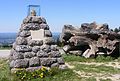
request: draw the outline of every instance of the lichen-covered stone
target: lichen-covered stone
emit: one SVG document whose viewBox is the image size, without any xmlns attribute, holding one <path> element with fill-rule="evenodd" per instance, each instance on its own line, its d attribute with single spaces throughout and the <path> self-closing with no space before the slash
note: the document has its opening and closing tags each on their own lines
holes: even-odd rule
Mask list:
<svg viewBox="0 0 120 81">
<path fill-rule="evenodd" d="M 10 68 L 13 68 L 14 66 L 14 60 L 10 61 Z"/>
<path fill-rule="evenodd" d="M 24 54 L 24 58 L 31 58 L 36 56 L 36 53 L 32 52 L 25 52 Z"/>
<path fill-rule="evenodd" d="M 17 52 L 30 52 L 32 50 L 30 46 L 24 45 L 17 45 L 15 49 Z"/>
<path fill-rule="evenodd" d="M 29 40 L 28 43 L 28 45 L 33 46 L 39 46 L 43 45 L 43 40 Z"/>
<path fill-rule="evenodd" d="M 32 67 L 26 68 L 26 71 L 31 72 L 33 72 L 42 68 L 42 66 L 38 66 L 36 67 Z"/>
<path fill-rule="evenodd" d="M 43 45 L 39 48 L 45 52 L 47 52 L 47 53 L 51 51 L 51 49 L 49 45 Z"/>
<path fill-rule="evenodd" d="M 49 55 L 49 57 L 58 58 L 56 57 L 61 57 L 61 55 L 59 51 L 52 51 L 48 53 Z"/>
<path fill-rule="evenodd" d="M 82 55 L 82 51 L 78 50 L 73 50 L 75 51 L 69 51 L 69 53 L 75 55 L 79 56 Z"/>
<path fill-rule="evenodd" d="M 29 63 L 27 59 L 16 59 L 18 60 L 14 60 L 10 63 L 10 67 L 19 68 L 24 68 L 28 67 L 28 66 Z"/>
<path fill-rule="evenodd" d="M 30 16 L 26 17 L 23 21 L 24 24 L 31 23 L 32 22 L 32 18 L 33 17 Z"/>
<path fill-rule="evenodd" d="M 59 64 L 57 63 L 55 63 L 51 65 L 51 68 L 55 67 L 59 67 Z"/>
<path fill-rule="evenodd" d="M 26 30 L 24 30 L 18 33 L 18 35 L 22 37 L 27 37 L 31 35 L 30 31 Z"/>
<path fill-rule="evenodd" d="M 63 58 L 57 58 L 57 62 L 60 64 L 64 64 L 64 62 Z"/>
<path fill-rule="evenodd" d="M 25 38 L 21 37 L 17 37 L 16 40 L 16 44 L 19 45 L 26 45 L 27 44 L 27 40 Z"/>
<path fill-rule="evenodd" d="M 14 48 L 14 51 L 17 45 L 15 41 L 12 46 L 13 50 Z"/>
<path fill-rule="evenodd" d="M 10 62 L 15 59 L 13 59 L 13 54 L 17 52 L 13 49 L 11 49 L 9 57 L 9 60 Z"/>
<path fill-rule="evenodd" d="M 40 66 L 40 59 L 37 57 L 32 57 L 29 61 L 29 66 L 32 67 L 36 66 Z"/>
<path fill-rule="evenodd" d="M 59 65 L 59 69 L 64 70 L 68 68 L 67 66 L 63 64 L 64 65 Z"/>
<path fill-rule="evenodd" d="M 33 48 L 32 46 L 32 50 L 35 54 L 36 53 L 40 50 L 40 46 L 34 46 Z"/>
<path fill-rule="evenodd" d="M 50 30 L 45 30 L 44 33 L 45 33 L 45 37 L 52 37 L 52 34 Z"/>
<path fill-rule="evenodd" d="M 42 23 L 46 23 L 46 20 L 44 18 L 37 16 L 30 16 L 26 17 L 23 21 L 24 24 L 31 23 L 36 23 L 41 24 Z"/>
<path fill-rule="evenodd" d="M 42 23 L 47 24 L 46 19 L 43 17 L 41 17 Z"/>
<path fill-rule="evenodd" d="M 24 59 L 24 53 L 20 52 L 14 52 L 13 55 L 13 59 L 15 60 L 20 59 Z"/>
<path fill-rule="evenodd" d="M 57 58 L 40 58 L 41 65 L 45 66 L 49 66 L 50 67 L 54 62 L 55 64 L 57 60 L 55 59 Z"/>
<path fill-rule="evenodd" d="M 47 57 L 48 57 L 48 53 L 45 52 L 41 50 L 37 52 L 37 56 L 41 58 L 44 57 L 42 58 Z"/>
<path fill-rule="evenodd" d="M 40 28 L 39 24 L 37 23 L 31 23 L 31 30 L 39 30 Z"/>
<path fill-rule="evenodd" d="M 49 26 L 46 24 L 42 23 L 41 25 L 40 23 L 40 29 L 49 30 Z"/>
<path fill-rule="evenodd" d="M 58 49 L 57 45 L 51 45 L 51 50 L 56 51 L 58 51 Z"/>
<path fill-rule="evenodd" d="M 55 43 L 53 38 L 51 37 L 46 37 L 44 41 L 45 44 L 51 45 Z"/>
<path fill-rule="evenodd" d="M 28 30 L 28 32 L 31 28 L 31 26 L 29 26 L 29 22 L 28 24 L 22 24 L 20 30 L 21 31 Z"/>
</svg>

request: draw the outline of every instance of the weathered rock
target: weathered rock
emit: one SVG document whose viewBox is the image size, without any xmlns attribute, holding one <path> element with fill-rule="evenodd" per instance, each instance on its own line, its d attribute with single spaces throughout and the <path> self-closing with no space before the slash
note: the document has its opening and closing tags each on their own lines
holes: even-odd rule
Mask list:
<svg viewBox="0 0 120 81">
<path fill-rule="evenodd" d="M 44 33 L 45 33 L 45 37 L 52 37 L 52 34 L 50 30 L 45 30 Z"/>
<path fill-rule="evenodd" d="M 17 52 L 30 52 L 32 50 L 30 46 L 22 45 L 17 45 L 15 49 Z"/>
<path fill-rule="evenodd" d="M 24 25 L 25 24 L 30 23 L 37 23 L 41 24 L 42 23 L 46 23 L 46 21 L 43 17 L 35 16 L 29 16 L 23 20 Z"/>
<path fill-rule="evenodd" d="M 15 41 L 12 46 L 14 48 L 11 48 L 15 50 L 17 45 Z"/>
<path fill-rule="evenodd" d="M 64 70 L 69 68 L 65 65 L 59 65 L 59 69 Z"/>
<path fill-rule="evenodd" d="M 21 37 L 17 37 L 16 40 L 16 44 L 19 45 L 26 45 L 27 44 L 27 40 L 25 38 Z"/>
<path fill-rule="evenodd" d="M 57 58 L 58 63 L 60 64 L 64 64 L 64 62 L 63 58 Z"/>
<path fill-rule="evenodd" d="M 13 49 L 11 49 L 9 57 L 9 60 L 10 62 L 15 59 L 13 59 L 13 54 L 17 52 Z"/>
<path fill-rule="evenodd" d="M 49 30 L 49 26 L 46 24 L 40 24 L 40 29 Z"/>
<path fill-rule="evenodd" d="M 28 67 L 28 63 L 29 63 L 27 59 L 17 59 L 19 60 L 15 60 L 11 61 L 10 66 L 10 67 L 19 68 L 24 68 Z"/>
<path fill-rule="evenodd" d="M 81 23 L 81 28 L 84 30 L 90 27 L 90 24 L 88 23 L 83 23 L 82 25 Z"/>
<path fill-rule="evenodd" d="M 24 59 L 24 53 L 18 52 L 14 52 L 13 55 L 13 59 L 15 60 L 20 59 Z"/>
<path fill-rule="evenodd" d="M 80 36 L 74 36 L 69 39 L 69 40 L 72 45 L 77 46 L 79 46 L 82 45 L 80 46 L 85 45 L 89 45 L 87 44 L 91 42 L 89 38 L 84 37 Z"/>
<path fill-rule="evenodd" d="M 30 67 L 26 69 L 26 71 L 31 72 L 33 72 L 42 68 L 42 66 L 37 66 L 39 67 Z"/>
<path fill-rule="evenodd" d="M 82 56 L 86 57 L 87 58 L 92 57 L 97 55 L 95 54 L 99 54 L 101 53 L 114 56 L 113 54 L 115 54 L 114 52 L 116 51 L 116 54 L 119 54 L 118 53 L 118 47 L 117 45 L 120 41 L 119 42 L 120 38 L 120 34 L 118 34 L 110 30 L 108 24 L 104 23 L 106 24 L 98 24 L 95 22 L 91 23 L 85 23 L 81 24 L 81 27 L 79 29 L 74 27 L 71 25 L 64 25 L 64 27 L 60 36 L 60 40 L 63 45 L 64 43 L 64 47 L 63 48 L 66 53 L 68 53 L 72 52 L 76 50 L 82 51 Z M 76 53 L 77 52 L 72 53 L 75 55 Z M 120 56 L 118 55 L 115 56 Z"/>
<path fill-rule="evenodd" d="M 39 52 L 38 50 L 37 56 L 41 58 L 44 57 L 42 58 L 47 57 L 48 57 L 48 53 L 45 52 L 41 50 Z"/>
<path fill-rule="evenodd" d="M 58 51 L 58 49 L 57 45 L 51 45 L 51 50 L 56 51 Z"/>
<path fill-rule="evenodd" d="M 29 40 L 28 43 L 28 45 L 33 46 L 39 46 L 43 45 L 43 40 Z"/>
<path fill-rule="evenodd" d="M 37 57 L 32 57 L 29 61 L 29 66 L 32 67 L 36 66 L 40 66 L 40 59 Z"/>
<path fill-rule="evenodd" d="M 20 31 L 29 30 L 32 28 L 28 25 L 30 24 L 22 24 L 20 30 Z"/>
<path fill-rule="evenodd" d="M 70 50 L 71 48 L 71 46 L 69 45 L 65 45 L 63 48 L 64 51 L 66 52 Z"/>
<path fill-rule="evenodd" d="M 10 61 L 10 68 L 13 68 L 14 66 L 14 60 Z"/>
<path fill-rule="evenodd" d="M 32 17 L 31 16 L 27 16 L 29 17 L 26 17 L 23 21 L 24 24 L 29 23 L 33 22 L 32 21 Z"/>
<path fill-rule="evenodd" d="M 73 36 L 76 34 L 79 34 L 80 33 L 80 29 L 77 29 L 71 25 L 64 25 L 64 28 L 62 30 L 63 34 L 62 32 L 60 36 L 60 41 L 64 43 L 64 44 L 68 44 L 70 42 L 68 40 Z"/>
<path fill-rule="evenodd" d="M 55 59 L 57 58 L 40 58 L 41 65 L 45 66 L 49 66 L 50 67 L 54 62 L 55 64 L 57 60 Z"/>
<path fill-rule="evenodd" d="M 24 54 L 24 58 L 31 58 L 36 56 L 36 53 L 32 52 L 25 52 Z"/>
<path fill-rule="evenodd" d="M 19 33 L 17 34 L 22 37 L 27 37 L 31 35 L 30 31 L 24 30 Z"/>
<path fill-rule="evenodd" d="M 53 57 L 53 58 L 57 57 L 61 57 L 61 55 L 59 51 L 52 51 L 48 53 L 49 55 L 49 57 Z"/>
<path fill-rule="evenodd" d="M 32 46 L 32 50 L 35 54 L 36 53 L 40 50 L 40 46 L 34 46 L 33 48 Z"/>
<path fill-rule="evenodd" d="M 42 23 L 47 24 L 46 19 L 42 17 L 41 16 Z"/>
<path fill-rule="evenodd" d="M 39 24 L 37 23 L 31 23 L 31 30 L 39 30 L 40 28 Z"/>
<path fill-rule="evenodd" d="M 55 63 L 51 65 L 51 68 L 58 67 L 59 67 L 59 64 L 57 63 Z"/>
<path fill-rule="evenodd" d="M 53 38 L 51 37 L 46 37 L 44 41 L 45 44 L 51 45 L 55 43 Z"/>
<path fill-rule="evenodd" d="M 47 53 L 51 51 L 51 49 L 49 45 L 43 45 L 39 48 L 45 52 L 47 52 Z"/>
<path fill-rule="evenodd" d="M 37 23 L 41 24 L 43 22 L 41 18 L 42 17 L 32 17 L 32 21 L 33 23 Z"/>
<path fill-rule="evenodd" d="M 82 51 L 78 50 L 72 50 L 74 51 L 69 51 L 69 53 L 74 55 L 81 56 L 82 55 Z"/>
<path fill-rule="evenodd" d="M 60 54 L 63 55 L 61 54 L 66 54 L 66 53 L 62 48 L 60 49 L 59 50 Z"/>
<path fill-rule="evenodd" d="M 32 40 L 32 36 L 28 36 L 30 37 L 26 37 L 27 43 L 30 47 L 29 42 L 30 41 Z"/>
</svg>

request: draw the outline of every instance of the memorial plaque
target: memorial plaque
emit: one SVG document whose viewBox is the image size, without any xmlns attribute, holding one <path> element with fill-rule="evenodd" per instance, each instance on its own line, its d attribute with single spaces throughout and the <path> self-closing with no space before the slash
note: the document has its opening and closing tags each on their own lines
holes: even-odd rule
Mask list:
<svg viewBox="0 0 120 81">
<path fill-rule="evenodd" d="M 45 36 L 44 38 L 44 29 L 39 29 L 41 30 L 32 30 L 30 31 L 31 33 L 32 40 L 44 40 Z"/>
</svg>

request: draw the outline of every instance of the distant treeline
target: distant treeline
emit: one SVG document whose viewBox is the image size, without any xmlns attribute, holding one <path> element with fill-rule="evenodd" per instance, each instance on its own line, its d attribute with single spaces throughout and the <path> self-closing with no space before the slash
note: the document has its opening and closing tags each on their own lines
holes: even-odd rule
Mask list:
<svg viewBox="0 0 120 81">
<path fill-rule="evenodd" d="M 17 33 L 0 33 L 0 48 L 11 48 L 13 43 L 15 42 L 16 37 Z M 60 34 L 59 32 L 53 32 L 55 33 L 51 33 L 53 34 L 53 39 L 54 37 L 55 42 L 57 42 Z"/>
<path fill-rule="evenodd" d="M 120 27 L 118 28 L 113 29 L 115 30 L 111 29 L 111 31 L 117 32 L 116 33 L 120 32 Z"/>
</svg>

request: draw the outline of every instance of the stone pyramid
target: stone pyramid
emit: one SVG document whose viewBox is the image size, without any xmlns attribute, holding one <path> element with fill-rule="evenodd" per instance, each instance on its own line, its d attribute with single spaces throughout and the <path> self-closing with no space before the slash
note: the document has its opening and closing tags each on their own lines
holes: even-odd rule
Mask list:
<svg viewBox="0 0 120 81">
<path fill-rule="evenodd" d="M 20 29 L 18 33 L 15 41 L 12 48 L 9 59 L 10 59 L 10 66 L 11 70 L 14 70 L 20 68 L 24 68 L 29 71 L 30 70 L 34 70 L 42 66 L 50 67 L 59 67 L 60 69 L 64 69 L 66 67 L 64 61 L 62 57 L 61 59 L 61 55 L 57 46 L 57 45 L 54 44 L 54 40 L 53 40 L 51 31 L 49 30 L 49 26 L 48 26 L 46 21 L 45 18 L 38 16 L 33 12 L 31 12 L 31 14 L 24 19 Z"/>
</svg>

